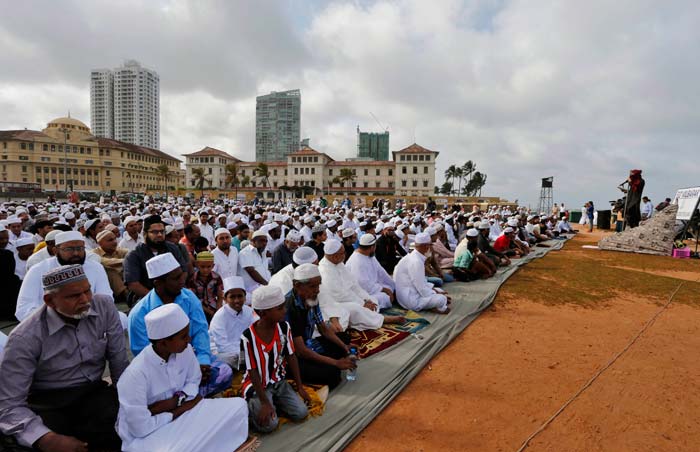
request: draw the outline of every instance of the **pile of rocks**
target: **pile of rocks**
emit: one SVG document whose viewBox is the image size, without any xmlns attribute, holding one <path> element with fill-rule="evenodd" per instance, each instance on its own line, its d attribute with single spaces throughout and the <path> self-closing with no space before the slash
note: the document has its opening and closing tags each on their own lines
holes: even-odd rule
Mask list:
<svg viewBox="0 0 700 452">
<path fill-rule="evenodd" d="M 598 243 L 599 249 L 659 255 L 663 255 L 667 256 L 672 254 L 676 232 L 676 214 L 678 209 L 678 205 L 670 205 L 660 212 L 656 212 L 654 216 L 643 224 L 636 228 L 631 229 L 627 228 L 624 232 L 615 234 L 604 238 Z"/>
</svg>

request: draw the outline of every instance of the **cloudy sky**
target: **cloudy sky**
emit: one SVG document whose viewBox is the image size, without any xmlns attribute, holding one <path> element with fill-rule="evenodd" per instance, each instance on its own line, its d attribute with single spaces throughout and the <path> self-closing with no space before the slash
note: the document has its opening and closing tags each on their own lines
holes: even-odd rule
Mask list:
<svg viewBox="0 0 700 452">
<path fill-rule="evenodd" d="M 447 166 L 470 159 L 489 177 L 483 195 L 496 195 L 537 205 L 540 178 L 555 175 L 555 200 L 577 207 L 590 198 L 600 205 L 617 196 L 616 187 L 632 168 L 643 168 L 649 194 L 655 203 L 682 187 L 700 185 L 700 51 L 700 1 L 606 0 L 511 0 L 313 1 L 309 0 L 133 1 L 30 1 L 0 0 L 0 129 L 42 129 L 49 120 L 67 113 L 89 124 L 89 75 L 92 68 L 117 67 L 126 59 L 135 59 L 158 72 L 161 80 L 161 149 L 177 156 L 211 145 L 248 161 L 254 158 L 255 96 L 271 91 L 299 88 L 302 93 L 302 136 L 310 137 L 312 147 L 339 159 L 355 156 L 357 124 L 364 130 L 380 130 L 370 111 L 391 131 L 391 150 L 398 150 L 415 142 L 438 152 L 438 184 Z"/>
</svg>

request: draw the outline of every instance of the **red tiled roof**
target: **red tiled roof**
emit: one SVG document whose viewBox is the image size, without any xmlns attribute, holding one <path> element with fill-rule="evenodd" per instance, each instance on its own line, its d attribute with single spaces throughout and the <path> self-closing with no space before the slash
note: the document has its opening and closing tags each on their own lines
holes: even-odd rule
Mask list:
<svg viewBox="0 0 700 452">
<path fill-rule="evenodd" d="M 319 152 L 312 148 L 307 146 L 305 146 L 300 149 L 289 154 L 290 156 L 317 155 L 321 155 L 326 157 L 331 161 L 335 160 L 331 158 L 331 157 L 324 153 Z"/>
<path fill-rule="evenodd" d="M 235 161 L 240 162 L 241 160 L 223 151 L 207 146 L 201 150 L 193 153 L 187 154 L 183 154 L 184 157 L 191 156 L 219 156 L 235 160 Z"/>
<path fill-rule="evenodd" d="M 344 166 L 361 166 L 359 167 L 366 166 L 395 166 L 395 162 L 391 161 L 333 161 L 329 162 L 327 166 L 341 167 Z"/>
<path fill-rule="evenodd" d="M 112 139 L 97 137 L 97 141 L 100 147 L 104 146 L 120 148 L 133 152 L 149 156 L 152 156 L 160 158 L 164 158 L 181 162 L 181 160 L 159 150 L 154 149 L 142 146 L 140 146 Z"/>
<path fill-rule="evenodd" d="M 405 148 L 398 151 L 393 151 L 393 154 L 400 153 L 432 153 L 439 154 L 439 152 L 430 150 L 423 147 L 415 143 L 413 143 L 413 144 Z"/>
</svg>

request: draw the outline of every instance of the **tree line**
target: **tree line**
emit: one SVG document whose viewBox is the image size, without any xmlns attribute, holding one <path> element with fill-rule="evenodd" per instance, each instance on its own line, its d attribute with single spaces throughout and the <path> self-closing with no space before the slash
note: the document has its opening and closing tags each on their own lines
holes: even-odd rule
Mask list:
<svg viewBox="0 0 700 452">
<path fill-rule="evenodd" d="M 435 194 L 449 195 L 480 196 L 482 189 L 486 184 L 487 176 L 486 174 L 476 170 L 476 164 L 470 160 L 460 166 L 456 165 L 450 165 L 444 174 L 445 180 L 441 187 L 435 187 Z"/>
</svg>

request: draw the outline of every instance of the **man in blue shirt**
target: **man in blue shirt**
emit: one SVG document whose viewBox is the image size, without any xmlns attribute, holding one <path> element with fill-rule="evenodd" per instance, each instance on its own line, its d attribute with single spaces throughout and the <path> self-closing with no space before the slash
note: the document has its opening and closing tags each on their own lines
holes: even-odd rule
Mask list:
<svg viewBox="0 0 700 452">
<path fill-rule="evenodd" d="M 334 388 L 341 382 L 341 370 L 354 369 L 356 365 L 353 359 L 348 357 L 350 336 L 346 333 L 338 332 L 329 324 L 324 321 L 317 299 L 321 282 L 321 276 L 317 265 L 311 264 L 303 264 L 294 269 L 293 288 L 286 296 L 287 320 L 290 326 L 303 383 L 328 385 L 330 390 Z M 320 334 L 314 337 L 315 330 Z"/>
<path fill-rule="evenodd" d="M 154 309 L 168 303 L 176 303 L 184 310 L 190 320 L 190 330 L 191 342 L 200 365 L 202 373 L 202 380 L 199 393 L 204 396 L 215 394 L 229 388 L 232 380 L 232 369 L 224 363 L 212 358 L 210 348 L 210 340 L 208 332 L 208 325 L 200 301 L 194 293 L 184 287 L 187 274 L 183 272 L 180 264 L 172 254 L 164 253 L 149 259 L 146 263 L 148 275 L 154 287 L 134 306 L 130 313 L 128 329 L 131 351 L 135 357 L 150 344 L 147 333 L 145 322 L 145 316 Z"/>
</svg>

